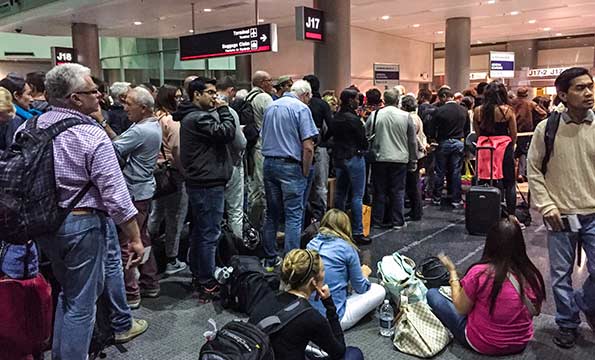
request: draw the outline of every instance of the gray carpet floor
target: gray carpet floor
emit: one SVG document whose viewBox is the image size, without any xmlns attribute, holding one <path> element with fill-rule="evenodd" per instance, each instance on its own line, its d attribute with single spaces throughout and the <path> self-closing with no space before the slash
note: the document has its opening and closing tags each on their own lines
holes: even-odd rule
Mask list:
<svg viewBox="0 0 595 360">
<path fill-rule="evenodd" d="M 214 304 L 200 304 L 189 292 L 190 275 L 186 272 L 179 276 L 163 279 L 161 284 L 162 294 L 158 299 L 143 299 L 141 308 L 133 312 L 135 317 L 148 320 L 151 325 L 146 333 L 126 345 L 127 352 L 121 354 L 114 347 L 107 351 L 107 359 L 127 359 L 174 360 L 197 359 L 200 348 L 204 342 L 203 333 L 209 329 L 208 319 L 212 318 L 221 326 L 231 319 L 243 317 L 219 308 Z M 483 237 L 466 235 L 462 211 L 442 211 L 433 207 L 426 207 L 423 222 L 410 223 L 404 230 L 373 232 L 374 242 L 368 247 L 375 262 L 384 255 L 399 251 L 417 260 L 442 251 L 449 254 L 462 273 L 471 264 L 480 258 L 483 247 Z M 543 309 L 544 313 L 535 319 L 535 337 L 524 352 L 515 356 L 500 357 L 504 359 L 537 359 L 541 360 L 578 359 L 582 360 L 595 359 L 595 338 L 590 328 L 585 324 L 581 324 L 581 337 L 574 349 L 564 350 L 555 346 L 551 340 L 556 328 L 553 315 L 555 311 L 551 292 L 548 288 L 548 299 Z M 415 359 L 396 350 L 389 339 L 378 335 L 378 322 L 376 314 L 370 314 L 352 329 L 346 332 L 346 344 L 360 347 L 367 359 Z M 549 285 L 547 250 L 542 226 L 533 226 L 525 229 L 525 238 L 530 256 L 544 275 L 545 281 Z M 486 358 L 453 343 L 435 358 L 440 359 L 479 359 Z M 584 264 L 575 270 L 575 284 L 581 284 L 586 277 L 586 268 Z"/>
</svg>

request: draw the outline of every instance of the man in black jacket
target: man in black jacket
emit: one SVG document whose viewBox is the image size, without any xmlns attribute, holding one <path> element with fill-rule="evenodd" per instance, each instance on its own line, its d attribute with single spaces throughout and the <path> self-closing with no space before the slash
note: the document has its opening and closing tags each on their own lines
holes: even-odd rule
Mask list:
<svg viewBox="0 0 595 360">
<path fill-rule="evenodd" d="M 180 149 L 181 161 L 186 174 L 186 185 L 193 216 L 193 226 L 191 236 L 190 266 L 193 276 L 193 283 L 198 289 L 200 302 L 209 302 L 217 294 L 219 287 L 214 277 L 216 251 L 221 230 L 220 225 L 223 217 L 225 185 L 231 177 L 233 164 L 227 145 L 234 140 L 236 130 L 234 120 L 226 103 L 217 99 L 216 81 L 198 77 L 189 84 L 188 89 L 192 102 L 183 102 L 173 116 L 174 121 L 181 121 L 180 134 Z"/>
<path fill-rule="evenodd" d="M 309 83 L 312 89 L 312 97 L 308 105 L 312 113 L 312 116 L 320 135 L 320 140 L 316 147 L 314 158 L 314 178 L 312 186 L 312 190 L 309 197 L 311 204 L 312 217 L 320 222 L 327 209 L 327 202 L 329 166 L 329 156 L 327 151 L 328 141 L 331 135 L 330 128 L 330 124 L 332 120 L 332 113 L 330 107 L 327 102 L 323 100 L 319 92 L 320 86 L 319 79 L 314 75 L 307 75 L 302 79 Z"/>
<path fill-rule="evenodd" d="M 436 173 L 433 202 L 437 205 L 441 205 L 444 177 L 447 177 L 449 201 L 451 204 L 445 203 L 459 209 L 462 205 L 461 200 L 461 172 L 464 154 L 464 138 L 469 132 L 470 123 L 467 111 L 460 105 L 454 101 L 453 91 L 447 88 L 441 88 L 438 93 L 439 101 L 444 104 L 434 111 L 430 120 L 427 134 L 430 139 L 438 143 L 438 147 L 435 151 L 435 157 L 436 161 L 435 168 Z"/>
</svg>

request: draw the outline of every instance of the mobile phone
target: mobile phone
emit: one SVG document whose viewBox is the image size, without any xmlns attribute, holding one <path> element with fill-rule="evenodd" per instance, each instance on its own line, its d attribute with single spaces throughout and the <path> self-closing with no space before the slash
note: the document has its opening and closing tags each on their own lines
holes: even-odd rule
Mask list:
<svg viewBox="0 0 595 360">
<path fill-rule="evenodd" d="M 563 226 L 562 231 L 566 232 L 570 232 L 571 230 L 571 228 L 568 216 L 564 215 L 562 215 L 561 218 Z"/>
</svg>

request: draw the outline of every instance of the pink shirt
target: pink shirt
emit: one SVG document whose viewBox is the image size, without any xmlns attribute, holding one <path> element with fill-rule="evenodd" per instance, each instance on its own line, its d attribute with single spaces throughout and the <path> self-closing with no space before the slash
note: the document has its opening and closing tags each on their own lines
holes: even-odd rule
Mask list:
<svg viewBox="0 0 595 360">
<path fill-rule="evenodd" d="M 529 311 L 523 303 L 520 296 L 511 283 L 506 279 L 497 298 L 493 313 L 490 316 L 490 298 L 493 282 L 493 278 L 487 264 L 480 264 L 472 267 L 460 282 L 466 294 L 475 305 L 468 315 L 466 330 L 466 337 L 471 346 L 480 353 L 490 355 L 502 355 L 520 352 L 524 349 L 533 336 L 533 326 L 532 317 Z M 527 286 L 525 290 L 526 296 L 535 304 L 536 297 L 532 289 Z"/>
</svg>

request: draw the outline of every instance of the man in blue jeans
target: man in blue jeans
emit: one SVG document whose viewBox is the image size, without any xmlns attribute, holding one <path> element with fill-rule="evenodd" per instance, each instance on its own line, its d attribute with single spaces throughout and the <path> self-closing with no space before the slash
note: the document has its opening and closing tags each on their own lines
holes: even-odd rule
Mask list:
<svg viewBox="0 0 595 360">
<path fill-rule="evenodd" d="M 570 68 L 559 75 L 555 82 L 558 97 L 564 105 L 564 109 L 556 109 L 551 118 L 538 124 L 534 133 L 528 155 L 528 177 L 533 203 L 544 217 L 548 231 L 547 235 L 550 265 L 550 271 L 556 308 L 556 322 L 559 327 L 558 333 L 553 338 L 554 343 L 563 348 L 574 347 L 577 336 L 581 310 L 585 315 L 588 323 L 595 331 L 595 161 L 595 145 L 593 141 L 595 134 L 595 115 L 593 111 L 594 99 L 594 83 L 589 71 L 583 68 Z M 580 290 L 573 290 L 572 277 L 576 253 L 584 250 L 586 255 L 588 276 Z M 549 121 L 558 121 L 558 129 L 553 135 L 555 140 L 551 157 L 547 160 L 545 139 L 546 126 Z"/>
<path fill-rule="evenodd" d="M 444 204 L 456 208 L 462 207 L 461 192 L 461 172 L 464 154 L 464 145 L 463 140 L 470 130 L 470 123 L 467 111 L 460 105 L 454 101 L 454 96 L 452 92 L 449 88 L 441 88 L 438 93 L 439 100 L 445 104 L 436 109 L 432 114 L 427 133 L 429 138 L 437 142 L 438 146 L 435 152 L 435 169 L 436 175 L 434 187 L 433 202 L 436 205 Z M 444 202 L 442 194 L 444 186 L 444 177 L 446 176 L 448 187 L 448 194 L 447 198 Z"/>
<path fill-rule="evenodd" d="M 312 113 L 307 105 L 311 99 L 312 91 L 308 81 L 300 80 L 294 83 L 290 91 L 267 107 L 264 116 L 262 133 L 264 164 L 264 183 L 267 208 L 264 227 L 263 244 L 265 253 L 264 266 L 267 271 L 273 271 L 275 266 L 280 264 L 276 248 L 276 235 L 281 219 L 281 213 L 285 213 L 285 238 L 284 253 L 300 247 L 300 236 L 303 224 L 304 202 L 304 196 L 306 189 L 314 152 L 314 138 L 319 134 L 312 117 Z"/>
<path fill-rule="evenodd" d="M 52 359 L 82 360 L 86 359 L 93 331 L 95 316 L 95 304 L 104 287 L 106 250 L 113 242 L 108 241 L 107 217 L 111 218 L 131 239 L 128 249 L 133 255 L 126 267 L 137 266 L 142 259 L 144 251 L 135 217 L 137 212 L 132 203 L 111 142 L 105 132 L 89 115 L 97 111 L 99 107 L 97 86 L 92 81 L 89 69 L 79 64 L 63 64 L 55 67 L 47 73 L 45 82 L 48 101 L 53 108 L 38 118 L 38 127 L 45 128 L 63 119 L 77 117 L 89 123 L 75 126 L 57 136 L 53 142 L 55 175 L 60 207 L 66 208 L 85 185 L 91 182 L 92 186 L 69 214 L 56 234 L 48 234 L 37 239 L 38 244 L 52 263 L 53 272 L 61 286 L 55 317 L 52 351 Z M 143 321 L 133 323 L 126 338 L 137 335 L 146 330 L 147 324 Z M 124 331 L 131 324 L 122 322 L 120 330 Z M 121 282 L 118 294 L 123 295 Z"/>
<path fill-rule="evenodd" d="M 186 174 L 186 185 L 193 216 L 190 250 L 190 266 L 193 276 L 193 285 L 198 292 L 201 303 L 210 302 L 219 293 L 219 285 L 214 278 L 216 252 L 221 231 L 220 226 L 223 216 L 225 186 L 232 176 L 233 164 L 227 145 L 234 140 L 236 129 L 234 119 L 226 103 L 217 98 L 216 81 L 199 77 L 190 82 L 188 90 L 192 102 L 182 102 L 173 116 L 173 121 L 181 121 L 180 136 L 180 149 L 181 161 Z"/>
</svg>

